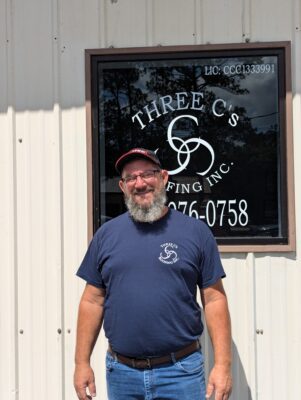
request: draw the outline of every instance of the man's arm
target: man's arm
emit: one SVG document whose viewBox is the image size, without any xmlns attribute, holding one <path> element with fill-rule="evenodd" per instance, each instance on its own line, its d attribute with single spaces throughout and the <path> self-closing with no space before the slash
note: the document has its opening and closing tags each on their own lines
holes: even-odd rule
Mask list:
<svg viewBox="0 0 301 400">
<path fill-rule="evenodd" d="M 231 364 L 232 355 L 231 354 L 231 324 L 226 295 L 225 294 L 221 280 L 211 286 L 201 290 L 201 297 L 204 310 L 207 327 L 212 342 L 214 353 L 214 366 L 210 373 L 208 381 L 206 397 L 208 400 L 215 391 L 215 400 L 227 400 L 230 396 L 232 387 Z"/>
<path fill-rule="evenodd" d="M 90 365 L 90 358 L 101 328 L 103 319 L 103 311 L 105 294 L 105 290 L 91 285 L 87 284 L 83 293 L 79 306 L 77 328 L 77 336 L 75 356 L 74 386 L 79 400 L 87 400 L 91 397 L 87 395 L 86 388 L 88 387 L 90 395 L 93 397 L 96 396 L 96 390 L 94 378 L 94 373 Z"/>
</svg>

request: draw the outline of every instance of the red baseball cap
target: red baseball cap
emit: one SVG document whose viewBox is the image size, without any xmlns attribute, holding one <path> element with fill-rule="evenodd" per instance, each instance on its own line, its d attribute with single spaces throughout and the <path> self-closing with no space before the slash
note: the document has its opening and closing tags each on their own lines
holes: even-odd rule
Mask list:
<svg viewBox="0 0 301 400">
<path fill-rule="evenodd" d="M 124 166 L 124 165 L 134 159 L 140 158 L 145 159 L 152 162 L 157 165 L 161 168 L 161 164 L 160 161 L 155 153 L 151 150 L 146 149 L 142 148 L 133 148 L 124 154 L 120 157 L 118 159 L 115 164 L 115 169 L 120 175 Z"/>
</svg>

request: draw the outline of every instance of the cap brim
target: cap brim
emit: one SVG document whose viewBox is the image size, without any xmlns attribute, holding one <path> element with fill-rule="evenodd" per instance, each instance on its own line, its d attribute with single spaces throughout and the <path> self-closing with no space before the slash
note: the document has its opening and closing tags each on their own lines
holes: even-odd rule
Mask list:
<svg viewBox="0 0 301 400">
<path fill-rule="evenodd" d="M 153 157 L 152 154 L 143 153 L 140 151 L 134 152 L 136 151 L 129 151 L 121 156 L 116 162 L 115 164 L 115 168 L 118 173 L 121 174 L 122 170 L 123 169 L 125 164 L 135 159 L 143 159 L 151 162 L 157 165 L 161 168 L 161 164 L 158 158 Z"/>
</svg>

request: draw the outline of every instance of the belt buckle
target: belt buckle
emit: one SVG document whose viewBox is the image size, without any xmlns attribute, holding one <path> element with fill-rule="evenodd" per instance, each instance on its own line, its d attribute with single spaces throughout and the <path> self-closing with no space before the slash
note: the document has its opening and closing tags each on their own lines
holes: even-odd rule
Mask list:
<svg viewBox="0 0 301 400">
<path fill-rule="evenodd" d="M 148 358 L 144 359 L 140 359 L 142 360 L 137 359 L 133 359 L 131 360 L 132 366 L 133 368 L 142 369 L 146 368 L 150 369 L 152 368 L 151 364 L 151 360 Z"/>
</svg>

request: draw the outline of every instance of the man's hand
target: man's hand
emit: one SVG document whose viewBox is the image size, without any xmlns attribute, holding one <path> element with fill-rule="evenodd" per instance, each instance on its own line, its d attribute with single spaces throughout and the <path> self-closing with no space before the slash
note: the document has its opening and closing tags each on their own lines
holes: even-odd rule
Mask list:
<svg viewBox="0 0 301 400">
<path fill-rule="evenodd" d="M 74 386 L 79 400 L 87 400 L 91 399 L 96 396 L 96 389 L 95 384 L 94 373 L 92 369 L 89 364 L 85 365 L 77 365 L 75 369 L 74 378 Z M 88 395 L 86 390 L 88 387 L 89 393 L 91 395 Z"/>
<path fill-rule="evenodd" d="M 105 296 L 105 290 L 100 288 L 87 284 L 82 296 L 79 307 L 77 329 L 77 339 L 75 357 L 74 386 L 79 400 L 88 400 L 96 396 L 94 373 L 90 365 L 90 358 L 100 330 L 102 325 L 103 315 L 103 308 Z M 87 393 L 87 387 L 89 391 L 89 396 Z"/>
<path fill-rule="evenodd" d="M 228 400 L 230 396 L 232 388 L 232 378 L 230 369 L 222 366 L 215 366 L 211 371 L 209 376 L 206 394 L 206 399 L 210 399 L 215 392 L 214 400 Z"/>
</svg>

